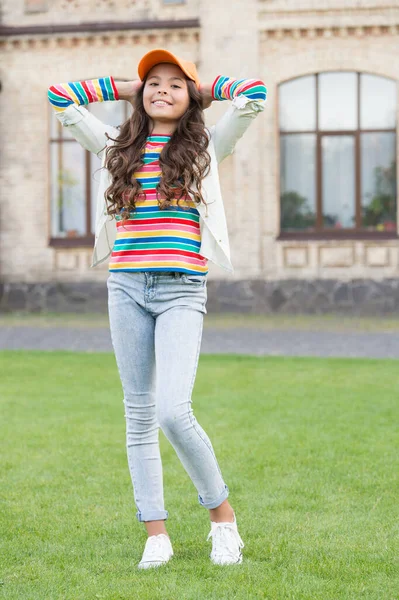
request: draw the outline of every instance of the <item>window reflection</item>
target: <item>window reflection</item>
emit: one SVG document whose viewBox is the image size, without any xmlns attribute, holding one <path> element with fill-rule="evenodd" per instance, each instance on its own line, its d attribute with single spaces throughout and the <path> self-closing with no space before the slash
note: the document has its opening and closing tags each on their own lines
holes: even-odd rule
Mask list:
<svg viewBox="0 0 399 600">
<path fill-rule="evenodd" d="M 396 137 L 395 133 L 364 133 L 361 137 L 361 152 L 362 156 L 361 185 L 362 224 L 367 228 L 379 231 L 396 231 L 396 160 L 395 155 Z"/>
<path fill-rule="evenodd" d="M 73 237 L 85 235 L 86 231 L 85 175 L 85 150 L 77 143 L 67 143 L 62 146 L 58 144 L 53 144 L 51 153 L 52 161 L 52 205 L 53 209 L 52 228 L 52 236 Z"/>
<path fill-rule="evenodd" d="M 319 129 L 324 130 L 353 130 L 357 128 L 357 77 L 356 73 L 324 73 L 319 75 L 319 106 L 320 116 Z"/>
<path fill-rule="evenodd" d="M 323 223 L 326 228 L 352 228 L 355 223 L 355 169 L 354 136 L 326 136 L 322 137 L 322 191 Z"/>
<path fill-rule="evenodd" d="M 314 130 L 316 126 L 316 109 L 315 76 L 311 75 L 295 79 L 280 86 L 279 91 L 279 109 L 280 129 L 283 131 L 299 131 Z"/>
<path fill-rule="evenodd" d="M 363 74 L 360 79 L 362 101 L 360 111 L 360 125 L 362 129 L 380 129 L 395 128 L 396 118 L 397 94 L 397 82 L 379 76 Z"/>
<path fill-rule="evenodd" d="M 281 194 L 281 226 L 282 230 L 303 229 L 311 229 L 315 226 L 316 218 L 315 171 L 315 160 L 316 136 L 312 134 L 305 134 L 301 135 L 285 135 L 281 141 L 281 180 L 280 184 Z"/>
</svg>

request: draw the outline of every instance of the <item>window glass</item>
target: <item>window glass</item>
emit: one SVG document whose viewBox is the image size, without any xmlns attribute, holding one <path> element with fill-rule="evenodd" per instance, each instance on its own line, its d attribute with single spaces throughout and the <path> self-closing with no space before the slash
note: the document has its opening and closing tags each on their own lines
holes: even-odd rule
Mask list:
<svg viewBox="0 0 399 600">
<path fill-rule="evenodd" d="M 279 109 L 280 129 L 283 131 L 299 131 L 314 130 L 316 127 L 316 105 L 315 82 L 315 75 L 296 78 L 279 86 Z"/>
<path fill-rule="evenodd" d="M 293 135 L 282 135 L 281 140 L 281 178 L 280 182 L 281 200 L 281 230 L 309 229 L 315 227 L 316 216 L 315 172 L 316 166 L 315 156 L 316 140 L 315 134 L 297 134 Z"/>
<path fill-rule="evenodd" d="M 322 139 L 322 190 L 323 224 L 325 228 L 353 228 L 355 224 L 355 141 L 354 136 L 346 136 L 324 135 Z"/>
<path fill-rule="evenodd" d="M 51 180 L 50 184 L 51 194 L 51 236 L 56 237 L 60 236 L 60 216 L 59 212 L 60 194 L 57 174 L 59 169 L 61 145 L 53 142 L 50 146 L 50 162 Z"/>
<path fill-rule="evenodd" d="M 86 235 L 85 173 L 85 150 L 77 143 L 52 143 L 51 148 L 51 168 L 52 178 L 51 182 L 52 198 L 52 236 L 73 237 Z"/>
<path fill-rule="evenodd" d="M 360 124 L 362 129 L 384 129 L 395 128 L 396 124 L 397 88 L 397 83 L 392 80 L 374 75 L 362 74 L 360 79 L 361 95 Z"/>
<path fill-rule="evenodd" d="M 396 135 L 392 133 L 362 133 L 361 138 L 361 195 L 362 225 L 369 229 L 375 230 L 396 231 Z"/>
<path fill-rule="evenodd" d="M 338 73 L 323 73 L 319 75 L 319 130 L 353 130 L 357 128 L 357 73 L 350 73 L 340 72 Z"/>
<path fill-rule="evenodd" d="M 89 111 L 102 121 L 103 123 L 117 127 L 122 124 L 125 120 L 126 109 L 126 105 L 131 103 L 124 101 L 107 101 L 105 102 L 97 102 L 89 104 Z"/>
</svg>

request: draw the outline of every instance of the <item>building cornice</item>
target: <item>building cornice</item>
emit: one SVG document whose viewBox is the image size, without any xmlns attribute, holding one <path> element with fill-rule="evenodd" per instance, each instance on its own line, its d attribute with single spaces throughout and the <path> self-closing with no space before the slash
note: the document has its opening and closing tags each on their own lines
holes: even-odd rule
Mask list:
<svg viewBox="0 0 399 600">
<path fill-rule="evenodd" d="M 299 17 L 310 14 L 315 15 L 323 15 L 327 14 L 344 15 L 379 14 L 379 15 L 388 14 L 398 10 L 397 0 L 383 3 L 379 0 L 362 1 L 356 0 L 343 0 L 340 2 L 336 0 L 327 0 L 317 3 L 313 0 L 297 0 L 289 2 L 286 0 L 273 0 L 258 0 L 258 5 L 259 13 L 278 18 L 282 16 L 292 16 Z"/>
<path fill-rule="evenodd" d="M 399 25 L 399 4 L 394 6 L 374 7 L 361 6 L 343 9 L 328 7 L 324 9 L 318 7 L 312 10 L 302 9 L 268 12 L 264 7 L 259 11 L 258 20 L 258 27 L 260 31 L 321 30 L 335 29 L 348 30 L 364 28 L 369 31 L 374 27 L 385 33 L 390 27 L 394 28 Z"/>
<path fill-rule="evenodd" d="M 301 38 L 343 38 L 352 37 L 359 38 L 366 37 L 395 36 L 399 35 L 399 24 L 395 25 L 347 26 L 337 26 L 299 27 L 289 27 L 270 29 L 260 29 L 260 39 L 263 41 L 275 39 L 278 40 L 290 38 L 298 39 Z"/>
<path fill-rule="evenodd" d="M 171 44 L 182 43 L 197 47 L 200 37 L 200 29 L 192 29 L 170 29 L 118 31 L 97 32 L 65 33 L 12 36 L 0 39 L 0 49 L 7 52 L 15 50 L 26 51 L 37 49 L 51 50 L 57 48 L 78 48 L 83 50 L 97 48 L 99 49 L 137 46 L 152 46 L 167 47 Z"/>
<path fill-rule="evenodd" d="M 81 33 L 99 33 L 121 31 L 164 30 L 186 29 L 199 28 L 200 24 L 199 19 L 188 19 L 186 20 L 160 20 L 124 22 L 107 21 L 95 22 L 42 25 L 22 26 L 12 26 L 0 25 L 0 37 L 6 38 L 10 37 L 21 36 L 50 35 L 66 33 L 80 34 Z"/>
</svg>

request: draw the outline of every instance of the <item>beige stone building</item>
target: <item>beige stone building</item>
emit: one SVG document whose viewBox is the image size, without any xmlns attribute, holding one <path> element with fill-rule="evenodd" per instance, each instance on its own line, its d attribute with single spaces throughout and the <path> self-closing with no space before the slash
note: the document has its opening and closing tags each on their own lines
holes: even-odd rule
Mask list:
<svg viewBox="0 0 399 600">
<path fill-rule="evenodd" d="M 141 56 L 152 47 L 164 47 L 198 64 L 201 79 L 211 81 L 217 74 L 264 79 L 268 89 L 267 107 L 221 167 L 223 192 L 229 229 L 234 275 L 210 264 L 209 298 L 216 310 L 238 304 L 243 310 L 328 310 L 338 308 L 399 311 L 399 245 L 396 194 L 399 57 L 399 0 L 183 0 L 1 0 L 0 51 L 0 128 L 2 143 L 0 174 L 0 280 L 3 308 L 14 306 L 48 307 L 47 297 L 53 289 L 74 289 L 105 288 L 108 264 L 93 269 L 89 267 L 93 241 L 93 200 L 96 191 L 98 162 L 58 128 L 47 100 L 47 88 L 53 83 L 113 75 L 116 80 L 137 78 L 136 66 Z M 89 109 L 109 123 L 118 124 L 128 115 L 125 102 L 90 105 Z M 210 125 L 226 110 L 226 103 L 215 103 L 206 113 Z"/>
</svg>

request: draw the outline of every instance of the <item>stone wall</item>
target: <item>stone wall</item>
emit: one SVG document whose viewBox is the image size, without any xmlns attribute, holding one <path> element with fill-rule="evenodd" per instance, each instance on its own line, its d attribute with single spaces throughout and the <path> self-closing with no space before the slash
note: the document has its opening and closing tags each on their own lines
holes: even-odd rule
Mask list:
<svg viewBox="0 0 399 600">
<path fill-rule="evenodd" d="M 313 281 L 297 280 L 267 281 L 261 280 L 223 281 L 207 281 L 208 295 L 207 307 L 208 313 L 230 312 L 252 314 L 268 314 L 272 313 L 289 314 L 331 314 L 335 313 L 351 315 L 399 315 L 399 279 L 387 279 L 380 281 L 359 279 L 344 282 L 336 279 L 326 279 Z M 0 313 L 19 311 L 42 313 L 48 312 L 99 313 L 107 313 L 107 288 L 104 283 L 88 282 L 73 283 L 65 282 L 43 282 L 38 284 L 20 283 L 10 283 L 0 284 Z"/>
</svg>

